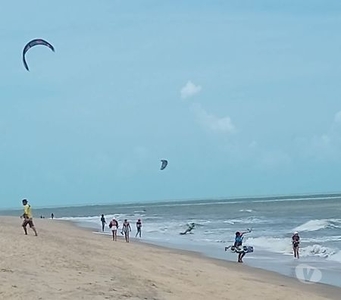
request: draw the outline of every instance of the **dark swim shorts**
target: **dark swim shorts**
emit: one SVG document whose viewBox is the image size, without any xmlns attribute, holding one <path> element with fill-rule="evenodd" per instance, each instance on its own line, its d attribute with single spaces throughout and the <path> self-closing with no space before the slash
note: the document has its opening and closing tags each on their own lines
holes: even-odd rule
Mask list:
<svg viewBox="0 0 341 300">
<path fill-rule="evenodd" d="M 34 227 L 34 225 L 32 219 L 31 218 L 29 219 L 25 219 L 23 222 L 22 226 L 25 227 L 28 225 L 30 226 L 30 228 Z"/>
</svg>

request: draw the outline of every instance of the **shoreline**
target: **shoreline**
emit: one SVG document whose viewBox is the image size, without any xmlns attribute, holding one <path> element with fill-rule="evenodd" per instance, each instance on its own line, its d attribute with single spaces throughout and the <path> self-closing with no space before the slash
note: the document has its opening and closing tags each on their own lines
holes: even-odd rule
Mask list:
<svg viewBox="0 0 341 300">
<path fill-rule="evenodd" d="M 309 299 L 313 300 L 332 299 L 339 299 L 341 288 L 320 284 L 304 284 L 294 279 L 272 272 L 232 262 L 210 258 L 196 252 L 171 249 L 132 240 L 127 244 L 120 236 L 115 243 L 110 237 L 104 238 L 99 234 L 92 234 L 90 230 L 81 228 L 71 222 L 45 219 L 34 219 L 38 232 L 38 237 L 34 237 L 30 229 L 28 236 L 24 236 L 19 217 L 0 217 L 0 250 L 3 256 L 0 266 L 2 281 L 0 288 L 0 296 L 4 299 L 80 299 L 137 299 L 172 300 L 177 299 L 201 300 L 209 298 L 222 299 L 233 299 L 240 297 L 263 300 Z"/>
<path fill-rule="evenodd" d="M 323 284 L 329 286 L 341 288 L 341 281 L 337 279 L 341 273 L 334 270 L 338 268 L 331 270 L 324 269 L 324 261 L 312 260 L 309 258 L 291 259 L 291 256 L 283 256 L 282 254 L 274 253 L 268 253 L 268 255 L 261 254 L 261 256 L 254 253 L 246 254 L 244 265 L 248 267 L 271 272 L 299 281 L 297 273 L 302 272 L 296 270 L 296 266 L 307 266 L 309 269 L 304 270 L 308 273 L 316 269 L 321 270 L 321 278 L 317 280 L 319 284 Z M 226 262 L 236 262 L 237 254 L 223 251 L 217 247 L 208 248 L 205 246 L 192 245 L 186 244 L 176 244 L 168 242 L 162 242 L 148 239 L 141 239 L 131 236 L 131 239 L 135 242 L 140 242 L 149 245 L 177 251 L 183 251 L 199 255 L 205 258 Z M 77 228 L 83 229 L 99 235 L 110 236 L 111 232 L 106 231 L 104 233 L 91 227 L 84 226 L 80 225 L 76 222 L 69 220 L 59 220 L 59 221 L 68 223 Z M 308 284 L 317 284 L 317 282 L 311 282 Z M 314 281 L 314 276 L 310 279 Z M 305 276 L 303 273 L 301 276 Z"/>
<path fill-rule="evenodd" d="M 312 276 L 310 284 L 323 284 L 329 286 L 341 288 L 341 280 L 337 280 L 340 278 L 340 263 L 335 263 L 335 268 L 331 269 L 325 267 L 325 263 L 323 260 L 319 261 L 318 259 L 305 257 L 298 259 L 293 259 L 292 256 L 283 256 L 282 254 L 263 251 L 261 255 L 255 254 L 254 253 L 248 254 L 244 257 L 244 265 L 253 268 L 267 271 L 300 281 L 297 276 L 305 276 L 304 274 L 300 274 L 300 267 L 304 267 L 307 274 L 311 271 L 318 269 L 321 275 Z M 237 254 L 223 251 L 222 249 L 212 248 L 210 253 L 205 247 L 194 249 L 196 246 L 182 246 L 145 240 L 140 242 L 175 250 L 186 251 L 197 253 L 206 258 L 235 263 L 237 259 Z M 322 278 L 316 278 L 316 276 L 320 276 Z M 314 282 L 315 279 L 319 282 Z"/>
<path fill-rule="evenodd" d="M 135 243 L 140 243 L 148 246 L 155 247 L 165 250 L 171 250 L 177 253 L 182 253 L 187 254 L 191 256 L 195 256 L 202 259 L 206 259 L 218 265 L 225 264 L 226 268 L 230 267 L 230 264 L 237 267 L 241 267 L 247 269 L 247 272 L 252 272 L 255 274 L 261 272 L 266 272 L 268 276 L 281 276 L 291 280 L 294 282 L 298 283 L 302 282 L 293 273 L 291 276 L 279 271 L 259 266 L 256 266 L 247 262 L 247 256 L 243 257 L 246 259 L 246 263 L 242 264 L 239 263 L 235 260 L 224 258 L 222 258 L 222 254 L 220 258 L 213 255 L 209 255 L 199 251 L 186 249 L 182 249 L 175 246 L 174 247 L 163 245 L 160 243 L 156 243 L 144 240 L 134 238 L 130 239 Z M 323 282 L 306 282 L 302 284 L 309 285 L 314 285 L 323 286 L 327 288 L 330 287 L 340 289 L 339 292 L 341 292 L 341 288 L 340 285 L 336 285 Z M 237 254 L 231 252 L 230 256 L 234 255 L 237 260 Z M 303 261 L 302 266 L 307 264 Z M 297 265 L 301 265 L 299 262 Z"/>
<path fill-rule="evenodd" d="M 341 280 L 338 280 L 340 273 L 338 268 L 331 270 L 325 268 L 324 263 L 326 262 L 304 257 L 299 259 L 292 259 L 292 256 L 284 256 L 278 253 L 268 253 L 264 250 L 265 255 L 258 256 L 253 253 L 245 255 L 244 261 L 244 266 L 254 269 L 262 270 L 281 275 L 299 282 L 298 276 L 306 276 L 303 274 L 299 274 L 300 266 L 304 267 L 307 274 L 311 271 L 318 269 L 321 274 L 321 278 L 317 278 L 316 282 L 314 276 L 310 279 L 313 281 L 305 284 L 320 284 L 334 287 L 341 288 Z M 182 251 L 205 258 L 223 262 L 235 263 L 237 259 L 237 254 L 223 251 L 222 249 L 214 248 L 207 249 L 205 246 L 192 245 L 186 244 L 176 244 L 168 242 L 163 242 L 136 238 L 131 236 L 132 241 L 169 250 Z M 67 222 L 74 226 L 91 232 L 99 235 L 110 236 L 110 232 L 103 233 L 92 228 L 78 225 L 75 222 L 67 220 L 59 220 L 62 222 Z M 213 252 L 209 252 L 210 249 Z M 339 263 L 335 263 L 337 266 Z"/>
<path fill-rule="evenodd" d="M 308 282 L 304 283 L 300 281 L 297 277 L 293 276 L 286 275 L 280 272 L 271 270 L 264 268 L 250 265 L 246 264 L 241 264 L 235 261 L 222 258 L 213 257 L 199 251 L 194 250 L 182 249 L 175 246 L 171 247 L 164 244 L 141 239 L 130 236 L 131 242 L 144 245 L 145 246 L 155 248 L 166 251 L 171 251 L 176 254 L 193 256 L 197 258 L 209 261 L 219 266 L 224 265 L 227 269 L 233 265 L 235 267 L 239 267 L 243 268 L 245 272 L 251 273 L 257 277 L 262 272 L 262 276 L 266 276 L 270 280 L 276 278 L 276 280 L 281 286 L 281 279 L 290 280 L 294 284 L 302 284 L 310 287 L 316 285 L 318 290 L 327 290 L 331 288 L 335 290 L 335 299 L 339 299 L 339 296 L 341 292 L 341 287 L 339 286 L 321 282 Z M 56 220 L 63 223 L 65 222 L 76 228 L 90 232 L 94 235 L 102 236 L 110 239 L 111 237 L 110 233 L 103 233 L 100 231 L 96 232 L 94 229 L 86 227 L 78 226 L 75 222 L 67 220 Z M 118 239 L 124 241 L 124 237 L 118 234 Z M 235 256 L 238 254 L 234 254 Z"/>
</svg>

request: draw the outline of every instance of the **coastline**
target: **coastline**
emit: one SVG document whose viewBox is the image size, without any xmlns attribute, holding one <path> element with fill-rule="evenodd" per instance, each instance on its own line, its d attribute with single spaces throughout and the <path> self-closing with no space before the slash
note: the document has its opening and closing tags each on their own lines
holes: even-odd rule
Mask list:
<svg viewBox="0 0 341 300">
<path fill-rule="evenodd" d="M 289 256 L 283 256 L 282 254 L 270 253 L 262 250 L 261 254 L 255 253 L 247 254 L 244 258 L 244 266 L 247 266 L 253 269 L 254 268 L 271 272 L 299 281 L 297 272 L 301 272 L 295 268 L 307 267 L 307 273 L 317 268 L 321 278 L 311 277 L 312 283 L 317 284 L 315 283 L 341 288 L 341 282 L 339 279 L 340 272 L 339 263 L 335 263 L 335 266 L 333 270 L 325 267 L 325 262 L 312 258 L 303 257 L 297 260 Z M 148 244 L 181 251 L 186 251 L 199 254 L 200 255 L 207 258 L 225 262 L 230 262 L 235 263 L 237 259 L 237 254 L 228 251 L 224 253 L 224 243 L 220 248 L 214 247 L 206 248 L 203 246 L 177 245 L 145 240 L 139 240 L 137 241 Z M 303 273 L 302 276 L 306 276 Z M 314 282 L 315 279 L 318 282 Z"/>
<path fill-rule="evenodd" d="M 295 279 L 269 271 L 218 259 L 211 258 L 195 252 L 171 249 L 133 240 L 128 245 L 120 236 L 117 242 L 113 242 L 110 237 L 105 238 L 99 234 L 94 234 L 69 222 L 45 219 L 35 219 L 39 236 L 35 238 L 30 230 L 28 236 L 23 235 L 20 219 L 13 217 L 0 217 L 0 245 L 3 256 L 0 269 L 3 279 L 0 294 L 3 299 L 21 299 L 25 295 L 25 299 L 108 299 L 112 297 L 119 299 L 204 299 L 208 297 L 218 299 L 233 299 L 237 297 L 252 297 L 252 299 L 288 299 L 292 297 L 296 299 L 339 299 L 341 288 L 318 283 L 314 284 L 304 284 Z"/>
</svg>

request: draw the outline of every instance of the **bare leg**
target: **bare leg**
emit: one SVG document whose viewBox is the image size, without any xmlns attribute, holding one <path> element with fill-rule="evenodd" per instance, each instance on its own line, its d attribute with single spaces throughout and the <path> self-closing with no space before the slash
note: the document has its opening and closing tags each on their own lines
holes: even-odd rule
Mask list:
<svg viewBox="0 0 341 300">
<path fill-rule="evenodd" d="M 245 256 L 245 252 L 240 252 L 238 256 L 238 261 L 239 263 L 243 263 L 243 257 Z"/>
<path fill-rule="evenodd" d="M 294 254 L 294 258 L 296 258 L 296 247 L 294 247 L 293 250 Z"/>
<path fill-rule="evenodd" d="M 38 236 L 37 232 L 34 226 L 31 227 L 35 234 L 35 236 Z"/>
<path fill-rule="evenodd" d="M 27 230 L 26 225 L 22 225 L 22 226 L 24 230 L 25 235 L 27 235 Z"/>
</svg>

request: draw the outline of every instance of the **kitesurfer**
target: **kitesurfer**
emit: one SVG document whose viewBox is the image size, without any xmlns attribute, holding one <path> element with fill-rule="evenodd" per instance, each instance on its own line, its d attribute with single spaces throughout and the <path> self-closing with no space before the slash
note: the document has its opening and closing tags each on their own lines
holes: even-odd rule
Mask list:
<svg viewBox="0 0 341 300">
<path fill-rule="evenodd" d="M 183 232 L 179 234 L 184 235 L 191 232 L 194 228 L 195 227 L 195 223 L 191 223 L 186 225 L 189 227 Z"/>
<path fill-rule="evenodd" d="M 243 240 L 244 234 L 252 232 L 251 231 L 251 229 L 246 230 L 248 231 L 242 232 L 237 231 L 235 234 L 235 241 L 233 246 L 225 247 L 225 251 L 227 251 L 227 249 L 231 248 L 231 250 L 234 250 L 237 254 L 238 252 L 238 261 L 239 263 L 243 263 L 243 258 L 245 255 L 247 250 L 244 250 L 243 245 Z"/>
</svg>

